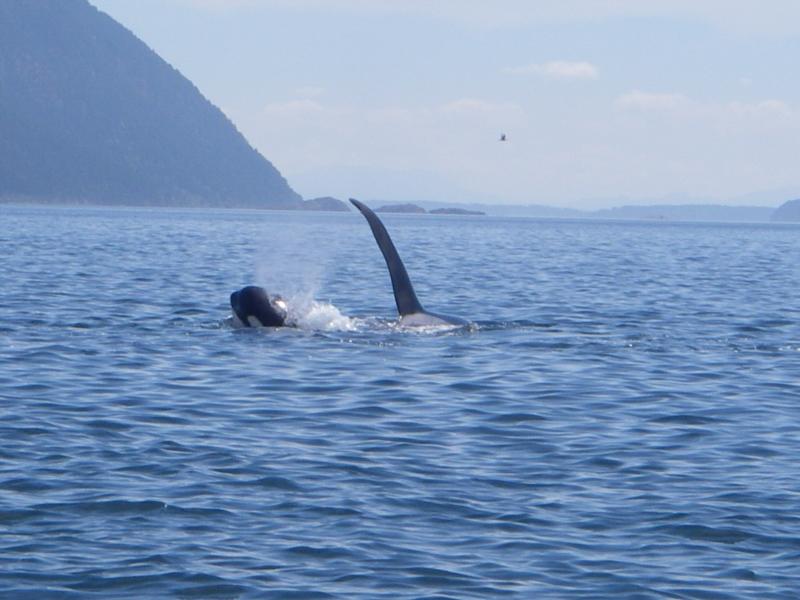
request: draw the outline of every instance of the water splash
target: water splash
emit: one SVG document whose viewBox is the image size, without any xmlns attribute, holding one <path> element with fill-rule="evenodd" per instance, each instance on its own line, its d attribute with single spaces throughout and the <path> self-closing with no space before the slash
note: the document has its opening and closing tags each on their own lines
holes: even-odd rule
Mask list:
<svg viewBox="0 0 800 600">
<path fill-rule="evenodd" d="M 317 331 L 356 331 L 359 327 L 358 320 L 342 314 L 337 307 L 329 303 L 316 301 L 305 297 L 287 299 L 288 309 L 288 321 L 294 323 L 299 329 Z"/>
</svg>

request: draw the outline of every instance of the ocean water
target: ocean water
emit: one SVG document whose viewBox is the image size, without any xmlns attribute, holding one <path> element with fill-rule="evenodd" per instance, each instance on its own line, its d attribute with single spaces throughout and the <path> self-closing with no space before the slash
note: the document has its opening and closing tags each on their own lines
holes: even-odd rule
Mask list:
<svg viewBox="0 0 800 600">
<path fill-rule="evenodd" d="M 470 328 L 419 330 L 397 328 L 388 273 L 365 221 L 357 214 L 0 207 L 0 598 L 290 598 L 295 599 L 634 598 L 800 598 L 800 226 L 569 221 L 388 215 L 384 218 L 426 308 L 471 319 Z M 301 328 L 239 331 L 227 325 L 229 292 L 254 282 L 287 296 Z"/>
</svg>

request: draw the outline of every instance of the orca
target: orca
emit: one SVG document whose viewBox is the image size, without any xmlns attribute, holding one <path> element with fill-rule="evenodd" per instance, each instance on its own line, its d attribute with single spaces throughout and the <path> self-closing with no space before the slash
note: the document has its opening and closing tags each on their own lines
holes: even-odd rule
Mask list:
<svg viewBox="0 0 800 600">
<path fill-rule="evenodd" d="M 278 327 L 290 325 L 287 321 L 287 304 L 279 295 L 270 296 L 264 288 L 257 286 L 247 286 L 230 294 L 230 302 L 234 318 L 234 323 L 241 327 Z"/>
<path fill-rule="evenodd" d="M 350 198 L 350 202 L 359 210 L 366 219 L 372 231 L 374 237 L 383 255 L 390 274 L 397 309 L 400 316 L 400 325 L 413 327 L 445 325 L 468 326 L 470 322 L 459 317 L 441 315 L 429 312 L 424 309 L 417 297 L 405 267 L 383 223 L 371 209 L 358 200 Z"/>
<path fill-rule="evenodd" d="M 399 322 L 401 326 L 417 327 L 449 325 L 454 326 L 469 326 L 470 322 L 459 317 L 441 315 L 426 311 L 418 299 L 404 265 L 384 225 L 373 211 L 358 200 L 350 199 L 366 219 L 385 260 L 389 271 L 398 312 L 400 316 Z M 297 323 L 290 318 L 287 304 L 281 296 L 269 294 L 263 287 L 250 285 L 230 294 L 230 303 L 233 314 L 233 324 L 237 327 L 296 327 Z"/>
</svg>

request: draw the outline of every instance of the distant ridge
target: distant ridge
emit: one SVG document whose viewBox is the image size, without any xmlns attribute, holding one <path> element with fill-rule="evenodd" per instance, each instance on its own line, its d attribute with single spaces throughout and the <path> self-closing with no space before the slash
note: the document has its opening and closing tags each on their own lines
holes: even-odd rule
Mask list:
<svg viewBox="0 0 800 600">
<path fill-rule="evenodd" d="M 439 208 L 437 209 L 433 209 L 429 211 L 430 214 L 449 215 L 474 216 L 486 216 L 486 213 L 482 211 L 471 210 L 460 208 Z"/>
<path fill-rule="evenodd" d="M 535 204 L 497 204 L 462 202 L 445 202 L 419 201 L 418 204 L 430 212 L 441 209 L 449 210 L 456 209 L 461 209 L 473 212 L 480 212 L 487 215 L 504 217 L 583 218 L 590 217 L 591 213 L 576 209 L 557 207 Z M 379 203 L 381 200 L 373 200 L 373 203 Z"/>
<path fill-rule="evenodd" d="M 403 204 L 391 204 L 382 206 L 376 209 L 376 212 L 395 213 L 415 213 L 420 214 L 428 212 L 424 208 L 412 203 L 405 203 Z"/>
<path fill-rule="evenodd" d="M 446 215 L 457 215 L 486 216 L 485 212 L 453 207 L 439 208 L 432 209 L 428 211 L 423 207 L 413 203 L 402 203 L 400 204 L 391 204 L 382 206 L 376 209 L 377 212 L 392 213 L 421 214 Z"/>
<path fill-rule="evenodd" d="M 339 212 L 349 212 L 350 208 L 342 201 L 333 197 L 327 196 L 305 200 L 302 204 L 300 209 L 304 210 L 318 211 Z"/>
<path fill-rule="evenodd" d="M 665 204 L 661 205 L 629 205 L 595 211 L 592 216 L 605 218 L 622 219 L 638 219 L 684 221 L 741 222 L 764 222 L 769 221 L 775 209 L 770 207 L 744 206 L 732 206 L 709 204 L 701 204 L 671 205 Z"/>
<path fill-rule="evenodd" d="M 449 209 L 455 208 L 481 211 L 493 216 L 512 217 L 547 218 L 609 219 L 667 221 L 726 222 L 768 222 L 776 210 L 772 207 L 756 206 L 732 206 L 716 204 L 667 204 L 645 205 L 625 205 L 612 208 L 595 210 L 582 210 L 536 204 L 520 205 L 454 203 L 441 203 L 422 201 L 418 203 L 430 212 L 440 208 Z M 373 199 L 373 203 L 380 202 Z"/>
<path fill-rule="evenodd" d="M 272 164 L 254 149 L 228 119 L 185 78 L 125 28 L 84 0 L 0 0 L 0 199 L 10 200 L 141 205 L 201 206 L 264 208 L 297 208 L 302 201 Z"/>
<path fill-rule="evenodd" d="M 776 209 L 772 216 L 772 221 L 779 222 L 800 222 L 800 199 L 794 199 L 786 202 Z"/>
</svg>

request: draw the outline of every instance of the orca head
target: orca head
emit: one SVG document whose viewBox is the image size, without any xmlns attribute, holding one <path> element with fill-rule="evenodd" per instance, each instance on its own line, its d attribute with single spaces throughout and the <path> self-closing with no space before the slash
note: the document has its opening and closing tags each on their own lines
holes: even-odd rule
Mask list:
<svg viewBox="0 0 800 600">
<path fill-rule="evenodd" d="M 286 325 L 287 309 L 286 302 L 279 296 L 269 296 L 265 289 L 257 286 L 248 286 L 232 293 L 230 297 L 230 304 L 235 317 L 245 327 L 278 327 Z"/>
</svg>

